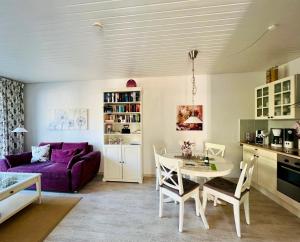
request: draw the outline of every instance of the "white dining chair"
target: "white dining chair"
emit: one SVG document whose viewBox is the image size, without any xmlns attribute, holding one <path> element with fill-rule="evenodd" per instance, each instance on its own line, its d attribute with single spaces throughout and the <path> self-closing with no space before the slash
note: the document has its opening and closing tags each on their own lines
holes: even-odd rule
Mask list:
<svg viewBox="0 0 300 242">
<path fill-rule="evenodd" d="M 224 157 L 225 151 L 225 145 L 217 144 L 206 142 L 205 143 L 204 148 L 206 153 L 207 151 L 209 155 L 210 153 L 211 155 Z"/>
<path fill-rule="evenodd" d="M 183 178 L 181 172 L 181 168 L 183 164 L 182 160 L 178 159 L 174 159 L 168 158 L 158 155 L 159 171 L 158 169 L 159 177 L 160 190 L 159 207 L 159 217 L 163 216 L 164 195 L 171 198 L 179 203 L 179 232 L 182 232 L 183 228 L 184 208 L 184 202 L 190 198 L 194 198 L 195 202 L 196 210 L 196 215 L 201 217 L 205 228 L 207 229 L 209 228 L 201 203 L 199 196 L 199 184 L 190 180 Z M 176 172 L 176 174 L 173 173 Z"/>
<path fill-rule="evenodd" d="M 225 145 L 217 144 L 213 143 L 205 142 L 204 146 L 205 152 L 211 155 L 217 156 L 224 157 L 225 153 Z M 218 200 L 217 198 L 213 198 L 214 202 L 214 206 L 217 206 L 218 202 Z M 206 181 L 209 179 L 205 180 Z"/>
<path fill-rule="evenodd" d="M 238 237 L 241 237 L 240 220 L 240 205 L 244 204 L 245 215 L 247 224 L 250 224 L 249 198 L 249 194 L 254 166 L 254 162 L 256 158 L 253 156 L 250 161 L 244 162 L 241 166 L 243 168 L 241 173 L 237 184 L 220 177 L 210 180 L 204 184 L 203 189 L 203 207 L 205 212 L 207 202 L 207 198 L 209 194 L 213 195 L 213 196 L 223 200 L 233 205 L 234 217 L 235 222 L 236 230 Z"/>
<path fill-rule="evenodd" d="M 167 152 L 166 147 L 162 145 L 153 145 L 154 157 L 155 161 L 156 175 L 156 189 L 158 192 L 159 188 L 159 184 L 158 167 L 159 167 L 157 155 L 162 154 L 166 154 Z"/>
</svg>

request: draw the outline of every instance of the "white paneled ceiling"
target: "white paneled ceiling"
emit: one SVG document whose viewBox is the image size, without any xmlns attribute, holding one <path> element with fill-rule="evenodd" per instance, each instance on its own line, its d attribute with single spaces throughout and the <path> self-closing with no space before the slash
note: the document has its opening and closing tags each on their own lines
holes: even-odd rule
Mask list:
<svg viewBox="0 0 300 242">
<path fill-rule="evenodd" d="M 131 77 L 178 75 L 190 74 L 190 62 L 187 54 L 189 50 L 196 48 L 200 52 L 196 60 L 196 73 L 220 73 L 254 71 L 263 70 L 271 65 L 280 64 L 300 56 L 300 37 L 297 20 L 300 8 L 300 1 L 296 0 L 99 0 L 0 0 L 0 75 L 7 76 L 28 82 L 59 81 L 69 81 Z M 267 34 L 252 47 L 240 53 L 244 49 L 252 43 L 273 23 L 279 24 L 279 28 Z M 102 30 L 92 26 L 97 20 L 103 24 Z"/>
</svg>

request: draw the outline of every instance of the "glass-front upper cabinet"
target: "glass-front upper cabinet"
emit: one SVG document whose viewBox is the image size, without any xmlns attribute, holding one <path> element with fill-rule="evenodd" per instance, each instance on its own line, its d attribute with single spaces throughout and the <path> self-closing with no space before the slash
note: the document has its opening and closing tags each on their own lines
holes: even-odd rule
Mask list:
<svg viewBox="0 0 300 242">
<path fill-rule="evenodd" d="M 295 100 L 296 96 L 295 89 L 295 78 L 293 77 L 288 77 L 275 82 L 274 85 L 274 118 L 283 119 L 296 118 L 295 115 Z"/>
<path fill-rule="evenodd" d="M 269 117 L 270 113 L 270 100 L 269 96 L 270 92 L 270 88 L 268 85 L 264 85 L 257 88 L 256 87 L 255 93 L 255 97 L 256 101 L 255 106 L 255 111 L 256 119 L 265 119 Z"/>
<path fill-rule="evenodd" d="M 296 104 L 300 102 L 300 75 L 295 75 L 293 76 L 287 77 L 265 85 L 255 88 L 255 96 L 256 100 L 255 107 L 255 119 L 293 119 L 300 118 L 300 107 Z"/>
</svg>

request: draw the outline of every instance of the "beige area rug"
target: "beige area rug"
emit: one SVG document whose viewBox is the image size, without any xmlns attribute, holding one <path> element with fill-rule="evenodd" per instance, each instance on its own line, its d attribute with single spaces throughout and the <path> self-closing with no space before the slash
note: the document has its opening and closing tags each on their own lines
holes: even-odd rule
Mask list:
<svg viewBox="0 0 300 242">
<path fill-rule="evenodd" d="M 47 236 L 56 226 L 68 213 L 80 200 L 81 198 L 60 197 L 56 197 L 44 196 L 42 200 L 42 204 L 34 203 L 25 208 L 6 221 L 0 225 L 0 242 L 32 242 L 43 241 Z"/>
</svg>

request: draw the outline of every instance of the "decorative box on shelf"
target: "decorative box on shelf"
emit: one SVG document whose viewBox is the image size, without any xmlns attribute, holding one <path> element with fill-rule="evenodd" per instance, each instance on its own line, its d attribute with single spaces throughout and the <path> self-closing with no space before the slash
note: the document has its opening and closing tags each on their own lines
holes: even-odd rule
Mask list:
<svg viewBox="0 0 300 242">
<path fill-rule="evenodd" d="M 142 116 L 142 92 L 141 88 L 129 88 L 109 90 L 103 92 L 103 124 L 104 162 L 104 181 L 140 182 L 141 184 L 143 179 L 142 154 L 142 125 L 143 121 Z"/>
</svg>

